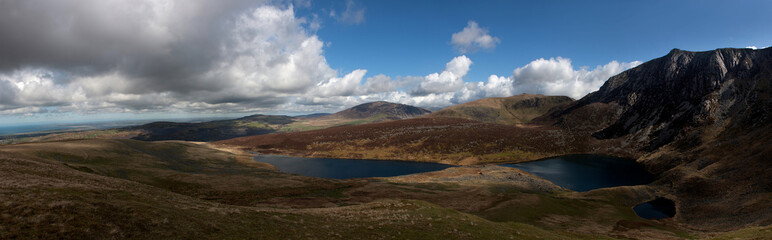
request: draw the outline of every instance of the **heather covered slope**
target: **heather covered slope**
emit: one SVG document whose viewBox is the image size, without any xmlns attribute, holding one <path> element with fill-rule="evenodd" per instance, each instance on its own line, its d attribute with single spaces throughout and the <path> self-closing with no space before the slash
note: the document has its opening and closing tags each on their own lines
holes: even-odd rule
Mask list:
<svg viewBox="0 0 772 240">
<path fill-rule="evenodd" d="M 358 105 L 331 115 L 321 117 L 324 118 L 332 118 L 355 119 L 363 119 L 372 118 L 378 116 L 382 116 L 386 119 L 393 120 L 411 118 L 431 113 L 431 111 L 422 108 L 401 104 L 382 101 L 377 101 Z"/>
<path fill-rule="evenodd" d="M 298 121 L 283 128 L 280 132 L 294 132 L 323 129 L 328 127 L 356 125 L 412 118 L 428 114 L 430 111 L 422 108 L 401 104 L 382 101 L 377 101 L 358 105 L 332 114 L 298 119 Z"/>
<path fill-rule="evenodd" d="M 253 136 L 232 139 L 216 142 L 220 144 L 239 146 L 255 151 L 266 153 L 277 153 L 302 156 L 379 159 L 390 159 L 437 162 L 462 165 L 473 165 L 487 163 L 528 161 L 548 157 L 576 153 L 596 153 L 631 157 L 637 154 L 615 146 L 621 145 L 613 140 L 597 140 L 552 126 L 521 126 L 487 123 L 457 118 L 427 117 L 352 126 L 347 126 L 311 131 Z"/>
<path fill-rule="evenodd" d="M 599 139 L 618 139 L 630 148 L 641 150 L 645 154 L 638 160 L 661 177 L 657 184 L 672 186 L 672 192 L 678 199 L 678 219 L 704 228 L 732 228 L 737 226 L 772 224 L 772 165 L 772 118 L 772 47 L 763 50 L 740 49 L 721 49 L 703 52 L 691 52 L 675 49 L 665 56 L 645 63 L 611 78 L 596 92 L 536 120 L 568 130 L 585 132 Z"/>
<path fill-rule="evenodd" d="M 553 239 L 582 236 L 563 232 L 550 232 L 525 224 L 514 226 L 508 224 L 492 222 L 476 216 L 447 209 L 423 201 L 407 200 L 381 200 L 354 206 L 328 208 L 286 209 L 227 205 L 183 195 L 140 183 L 92 174 L 73 169 L 54 161 L 0 152 L 0 168 L 2 172 L 0 190 L 3 206 L 0 210 L 0 239 L 79 239 L 102 238 L 137 239 L 252 239 L 296 239 L 314 237 L 326 239 L 389 238 L 423 238 L 430 237 L 453 238 L 495 238 L 502 235 L 525 237 L 547 236 Z"/>
<path fill-rule="evenodd" d="M 713 230 L 772 224 L 772 161 L 772 122 L 770 116 L 772 107 L 772 47 L 763 50 L 740 49 L 721 49 L 703 52 L 690 52 L 675 49 L 665 56 L 645 63 L 611 78 L 596 92 L 572 103 L 557 106 L 548 113 L 524 125 L 517 126 L 483 123 L 455 118 L 430 117 L 288 134 L 277 134 L 233 139 L 221 142 L 267 152 L 280 152 L 285 154 L 358 158 L 381 158 L 430 161 L 458 164 L 476 164 L 501 161 L 523 161 L 569 153 L 596 153 L 635 158 L 659 177 L 654 185 L 668 189 L 666 195 L 675 199 L 677 204 L 676 219 L 697 228 Z"/>
<path fill-rule="evenodd" d="M 533 119 L 546 113 L 554 107 L 566 104 L 573 102 L 573 99 L 563 96 L 549 96 L 529 94 L 521 94 L 516 96 L 495 98 L 485 98 L 453 106 L 434 112 L 429 116 L 438 117 L 453 117 L 485 122 L 504 124 L 528 123 Z"/>
<path fill-rule="evenodd" d="M 203 141 L 214 141 L 244 136 L 265 134 L 278 131 L 283 126 L 295 122 L 295 118 L 287 116 L 263 115 L 254 115 L 230 120 L 223 120 L 194 123 L 158 122 L 120 129 L 126 131 L 141 131 L 142 133 L 132 139 L 147 141 L 170 140 Z"/>
<path fill-rule="evenodd" d="M 145 142 L 130 140 L 98 140 L 90 140 L 7 145 L 0 148 L 0 238 L 43 239 L 128 238 L 285 239 L 312 238 L 335 239 L 407 239 L 443 238 L 448 239 L 499 239 L 503 237 L 521 239 L 595 239 L 613 237 L 629 237 L 655 239 L 703 235 L 662 222 L 639 219 L 632 213 L 630 203 L 649 197 L 658 190 L 642 186 L 611 189 L 601 194 L 579 194 L 568 192 L 546 181 L 512 168 L 500 167 L 457 167 L 438 172 L 393 178 L 341 180 L 320 179 L 280 173 L 263 164 L 255 163 L 238 151 L 223 152 L 205 145 L 182 142 Z"/>
</svg>

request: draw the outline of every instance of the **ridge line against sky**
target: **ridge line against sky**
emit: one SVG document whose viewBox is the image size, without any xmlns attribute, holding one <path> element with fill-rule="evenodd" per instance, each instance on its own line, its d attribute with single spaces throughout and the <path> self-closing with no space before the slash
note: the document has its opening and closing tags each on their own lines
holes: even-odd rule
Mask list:
<svg viewBox="0 0 772 240">
<path fill-rule="evenodd" d="M 658 57 L 675 47 L 690 50 L 707 50 L 720 47 L 770 46 L 772 26 L 747 24 L 772 19 L 762 13 L 733 16 L 723 23 L 745 22 L 748 30 L 734 32 L 740 39 L 696 40 L 701 33 L 716 30 L 708 27 L 692 27 L 698 34 L 677 34 L 673 39 L 684 38 L 681 42 L 667 42 L 651 32 L 661 43 L 642 46 L 644 54 L 635 49 L 609 53 L 620 46 L 609 45 L 607 51 L 586 52 L 580 49 L 598 49 L 587 39 L 607 39 L 611 43 L 629 44 L 636 33 L 619 24 L 645 24 L 638 18 L 613 19 L 620 23 L 591 16 L 593 11 L 602 12 L 615 8 L 626 9 L 623 3 L 602 1 L 578 6 L 570 2 L 558 4 L 507 2 L 488 2 L 471 6 L 469 2 L 445 1 L 441 3 L 397 1 L 225 1 L 114 1 L 80 0 L 44 1 L 0 0 L 0 102 L 0 124 L 41 121 L 143 118 L 195 117 L 216 115 L 289 114 L 338 111 L 361 103 L 382 100 L 432 108 L 444 107 L 486 97 L 500 97 L 526 93 L 570 96 L 577 99 L 597 89 L 610 77 L 652 58 Z M 708 8 L 721 2 L 710 1 L 676 3 L 654 1 L 631 15 L 642 17 L 666 8 Z M 605 24 L 576 30 L 574 24 L 598 23 L 606 20 Z M 625 17 L 632 13 L 607 14 L 608 19 Z M 703 16 L 722 16 L 720 12 L 703 11 Z M 579 19 L 562 19 L 550 15 L 561 14 Z M 682 24 L 687 27 L 700 23 L 695 19 Z M 583 15 L 568 10 L 588 10 Z M 771 5 L 762 1 L 748 1 L 755 4 Z M 532 18 L 540 13 L 549 18 Z"/>
</svg>

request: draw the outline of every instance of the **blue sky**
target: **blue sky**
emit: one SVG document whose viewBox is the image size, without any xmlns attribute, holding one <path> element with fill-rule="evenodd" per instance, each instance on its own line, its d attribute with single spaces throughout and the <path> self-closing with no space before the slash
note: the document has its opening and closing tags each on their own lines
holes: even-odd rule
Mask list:
<svg viewBox="0 0 772 240">
<path fill-rule="evenodd" d="M 467 80 L 481 80 L 492 74 L 507 75 L 516 67 L 522 66 L 535 59 L 561 56 L 571 58 L 575 65 L 592 67 L 605 64 L 612 60 L 626 62 L 638 60 L 645 61 L 662 56 L 674 48 L 697 51 L 702 51 L 725 47 L 772 46 L 772 2 L 768 1 L 440 1 L 361 1 L 366 10 L 366 21 L 358 26 L 327 22 L 318 33 L 321 38 L 333 44 L 325 50 L 329 64 L 348 71 L 365 66 L 372 72 L 400 75 L 419 75 L 434 71 L 457 54 L 450 44 L 450 35 L 462 29 L 469 20 L 476 21 L 501 40 L 494 50 L 468 54 L 475 62 Z M 333 1 L 313 3 L 321 7 L 344 3 Z"/>
<path fill-rule="evenodd" d="M 772 1 L 366 1 L 356 0 L 334 1 L 311 0 L 261 1 L 233 0 L 219 2 L 195 1 L 120 0 L 111 2 L 92 0 L 65 0 L 54 2 L 10 0 L 0 12 L 0 35 L 9 36 L 0 39 L 0 125 L 121 119 L 191 118 L 256 114 L 299 114 L 336 111 L 369 101 L 383 100 L 433 108 L 438 108 L 486 97 L 508 96 L 521 93 L 536 93 L 579 97 L 596 90 L 609 77 L 651 59 L 665 55 L 672 48 L 699 51 L 728 47 L 766 47 L 772 45 Z"/>
</svg>

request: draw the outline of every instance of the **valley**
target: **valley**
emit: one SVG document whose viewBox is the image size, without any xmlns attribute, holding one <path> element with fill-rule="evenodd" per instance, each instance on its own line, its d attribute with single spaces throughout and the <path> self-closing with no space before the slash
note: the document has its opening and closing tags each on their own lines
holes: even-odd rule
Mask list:
<svg viewBox="0 0 772 240">
<path fill-rule="evenodd" d="M 497 167 L 457 167 L 437 172 L 388 178 L 339 180 L 307 177 L 276 172 L 271 166 L 252 161 L 246 153 L 220 151 L 207 145 L 179 142 L 141 142 L 133 140 L 80 140 L 76 141 L 11 145 L 0 147 L 2 194 L 4 212 L 2 216 L 3 238 L 27 237 L 44 238 L 56 236 L 74 238 L 88 236 L 135 238 L 166 236 L 227 237 L 301 238 L 310 234 L 327 238 L 379 238 L 444 236 L 454 238 L 473 238 L 509 235 L 513 237 L 570 238 L 594 239 L 602 235 L 621 237 L 641 232 L 654 236 L 684 236 L 695 233 L 638 218 L 626 201 L 635 202 L 635 198 L 653 194 L 658 190 L 642 186 L 604 189 L 602 194 L 572 192 L 513 168 Z M 663 226 L 662 229 L 633 227 L 609 228 L 619 221 Z M 346 229 L 333 232 L 323 230 L 328 228 Z M 530 206 L 527 210 L 519 207 L 524 204 Z"/>
<path fill-rule="evenodd" d="M 524 238 L 533 239 L 768 239 L 772 234 L 772 157 L 771 117 L 772 107 L 772 47 L 760 50 L 732 49 L 692 52 L 677 49 L 609 78 L 599 90 L 577 100 L 567 97 L 524 94 L 503 98 L 485 98 L 435 111 L 382 101 L 358 105 L 336 113 L 305 116 L 253 115 L 237 119 L 192 123 L 160 122 L 105 130 L 79 131 L 6 139 L 0 147 L 0 238 L 245 238 L 282 239 L 293 238 L 346 239 L 427 238 L 472 239 Z M 638 180 L 627 183 L 621 178 L 603 180 L 614 184 L 576 188 L 568 170 L 552 176 L 543 173 L 564 167 L 576 174 L 610 175 L 582 165 L 603 165 L 602 169 Z M 378 169 L 390 174 L 372 175 L 364 164 L 380 161 Z M 636 211 L 652 211 L 654 215 L 636 215 Z"/>
</svg>

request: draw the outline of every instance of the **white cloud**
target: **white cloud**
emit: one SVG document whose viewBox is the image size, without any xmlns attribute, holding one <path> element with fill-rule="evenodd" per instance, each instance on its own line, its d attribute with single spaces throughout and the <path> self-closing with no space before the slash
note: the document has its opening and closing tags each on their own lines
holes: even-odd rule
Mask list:
<svg viewBox="0 0 772 240">
<path fill-rule="evenodd" d="M 754 49 L 752 50 L 756 50 L 759 49 L 755 46 L 748 46 L 745 48 Z"/>
<path fill-rule="evenodd" d="M 352 24 L 354 25 L 364 23 L 365 19 L 365 8 L 361 6 L 352 0 L 346 0 L 346 7 L 344 11 L 339 15 L 341 16 L 336 16 L 335 11 L 331 11 L 330 14 L 331 17 L 337 17 L 338 21 L 348 24 Z"/>
<path fill-rule="evenodd" d="M 359 88 L 363 78 L 367 71 L 362 69 L 357 69 L 348 74 L 341 78 L 330 78 L 328 81 L 319 83 L 315 89 L 311 94 L 312 95 L 325 97 L 326 96 L 349 96 L 359 94 Z"/>
<path fill-rule="evenodd" d="M 474 21 L 469 21 L 467 26 L 462 31 L 452 34 L 451 42 L 459 53 L 472 53 L 482 49 L 493 49 L 501 41 L 496 37 L 491 36 L 488 29 L 479 27 L 478 23 Z"/>
<path fill-rule="evenodd" d="M 510 96 L 514 95 L 513 82 L 511 78 L 502 76 L 490 75 L 487 82 L 478 82 L 477 87 L 484 93 L 484 97 L 497 97 Z"/>
<path fill-rule="evenodd" d="M 593 91 L 598 90 L 603 83 L 610 77 L 630 68 L 634 67 L 642 63 L 638 61 L 627 63 L 621 63 L 614 61 L 602 66 L 598 66 L 590 71 L 587 67 L 578 69 L 574 69 L 570 59 L 558 57 L 547 59 L 538 59 L 531 62 L 525 66 L 515 69 L 512 74 L 514 93 L 536 93 L 552 95 L 565 95 L 577 99 Z"/>
<path fill-rule="evenodd" d="M 434 73 L 427 75 L 417 88 L 410 92 L 414 95 L 425 95 L 433 93 L 441 93 L 454 91 L 462 87 L 463 83 L 463 78 L 469 70 L 472 63 L 472 61 L 467 57 L 463 55 L 455 58 L 446 64 L 446 69 L 439 73 Z"/>
<path fill-rule="evenodd" d="M 280 107 L 285 110 L 301 112 L 332 112 L 363 103 L 382 100 L 417 106 L 439 108 L 487 97 L 505 97 L 523 93 L 555 95 L 565 95 L 577 99 L 597 89 L 610 77 L 640 64 L 641 62 L 620 63 L 616 61 L 591 69 L 587 67 L 575 68 L 570 59 L 564 58 L 537 59 L 526 65 L 515 69 L 510 77 L 490 75 L 486 81 L 478 81 L 464 82 L 463 79 L 470 69 L 472 61 L 465 56 L 458 56 L 447 63 L 444 71 L 420 77 L 411 76 L 394 79 L 382 74 L 371 77 L 362 82 L 363 70 L 356 70 L 342 78 L 334 78 L 322 84 L 313 93 L 298 97 Z"/>
<path fill-rule="evenodd" d="M 105 70 L 85 72 L 81 69 L 93 69 L 99 66 L 85 65 L 72 67 L 49 62 L 50 68 L 33 68 L 29 67 L 0 72 L 0 109 L 23 109 L 27 107 L 55 106 L 62 111 L 86 112 L 166 111 L 174 108 L 183 111 L 249 111 L 272 108 L 295 96 L 306 94 L 316 86 L 323 83 L 335 86 L 324 95 L 355 94 L 351 86 L 357 87 L 367 71 L 358 70 L 341 77 L 327 63 L 323 53 L 324 43 L 305 29 L 306 20 L 295 16 L 294 9 L 265 5 L 260 5 L 246 11 L 233 9 L 241 15 L 229 18 L 219 18 L 220 22 L 207 24 L 217 25 L 221 37 L 208 39 L 202 43 L 194 36 L 186 37 L 197 32 L 175 24 L 191 19 L 171 19 L 175 14 L 173 6 L 182 2 L 170 2 L 153 7 L 136 9 L 128 8 L 133 14 L 159 16 L 144 30 L 133 31 L 136 36 L 124 36 L 128 39 L 137 38 L 146 42 L 147 47 L 137 47 L 148 53 L 122 57 L 122 61 L 106 64 Z M 51 57 L 43 55 L 20 65 L 42 65 Z M 211 59 L 206 62 L 197 62 L 185 57 L 195 58 L 199 54 L 205 54 Z M 174 52 L 174 46 L 190 44 L 190 51 Z M 112 33 L 110 29 L 92 29 L 94 35 Z M 109 55 L 117 46 L 97 46 Z M 180 72 L 190 72 L 182 74 L 169 70 L 163 66 L 172 68 L 181 67 Z M 76 57 L 91 58 L 73 53 L 67 53 Z M 82 7 L 79 0 L 72 3 Z M 190 5 L 203 4 L 193 1 Z M 195 8 L 202 11 L 210 8 Z M 204 13 L 186 15 L 197 16 Z M 94 18 L 87 15 L 82 18 Z M 216 50 L 205 53 L 208 49 Z"/>
<path fill-rule="evenodd" d="M 274 91 L 284 93 L 301 92 L 314 85 L 319 81 L 335 77 L 336 72 L 327 65 L 326 60 L 322 53 L 324 43 L 314 35 L 309 35 L 300 24 L 305 23 L 296 19 L 292 8 L 282 10 L 274 7 L 264 6 L 256 9 L 252 12 L 241 16 L 236 22 L 234 28 L 230 33 L 231 38 L 229 43 L 221 47 L 222 60 L 216 64 L 217 68 L 213 69 L 205 75 L 215 79 L 224 79 L 229 80 L 231 89 L 244 95 L 252 95 L 256 92 Z"/>
<path fill-rule="evenodd" d="M 365 85 L 363 86 L 365 94 L 367 94 L 396 91 L 401 84 L 397 82 L 392 80 L 391 77 L 387 76 L 383 74 L 380 74 L 367 79 Z"/>
<path fill-rule="evenodd" d="M 464 55 L 451 59 L 444 68 L 423 76 L 390 76 L 382 74 L 368 76 L 365 68 L 342 74 L 329 66 L 324 55 L 325 42 L 315 35 L 315 20 L 296 16 L 292 6 L 281 7 L 237 0 L 223 4 L 207 1 L 116 1 L 119 7 L 96 0 L 63 0 L 50 3 L 26 2 L 0 10 L 0 36 L 10 36 L 0 39 L 0 115 L 16 114 L 21 115 L 55 112 L 99 113 L 112 112 L 188 112 L 223 113 L 246 112 L 329 112 L 366 102 L 383 100 L 427 107 L 443 107 L 484 97 L 509 96 L 523 92 L 566 95 L 577 98 L 597 89 L 607 78 L 639 63 L 611 63 L 591 69 L 573 67 L 570 60 L 563 58 L 539 59 L 514 70 L 511 76 L 492 75 L 485 79 L 466 79 L 473 61 Z M 454 35 L 454 42 L 466 44 L 462 51 L 493 48 L 499 40 L 471 21 L 464 30 Z M 30 16 L 48 16 L 52 19 L 74 19 L 70 24 L 74 32 L 56 32 L 59 22 L 42 20 Z M 120 16 L 125 22 L 110 22 L 111 16 Z M 350 2 L 355 17 L 359 8 Z M 26 14 L 5 14 L 11 10 Z M 19 28 L 18 24 L 36 27 Z"/>
<path fill-rule="evenodd" d="M 293 0 L 294 6 L 301 8 L 310 8 L 312 4 L 311 1 L 312 0 Z"/>
<path fill-rule="evenodd" d="M 0 82 L 5 82 L 4 92 L 13 96 L 12 100 L 8 101 L 7 97 L 3 97 L 5 103 L 0 102 L 0 109 L 31 107 L 58 106 L 69 104 L 70 102 L 84 100 L 85 97 L 83 89 L 76 86 L 59 85 L 55 83 L 55 73 L 46 69 L 36 68 L 26 68 L 17 70 L 7 74 L 0 74 Z"/>
</svg>

